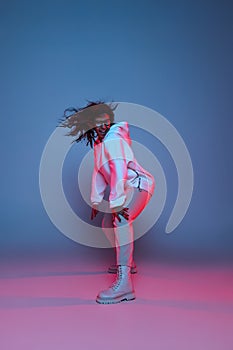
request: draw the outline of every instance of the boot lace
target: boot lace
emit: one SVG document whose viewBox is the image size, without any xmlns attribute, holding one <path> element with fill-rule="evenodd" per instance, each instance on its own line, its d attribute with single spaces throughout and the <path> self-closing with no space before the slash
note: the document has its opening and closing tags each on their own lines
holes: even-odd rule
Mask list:
<svg viewBox="0 0 233 350">
<path fill-rule="evenodd" d="M 121 282 L 122 278 L 122 271 L 121 267 L 118 267 L 116 280 L 114 281 L 111 287 L 114 291 L 117 290 L 117 289 L 119 286 Z"/>
</svg>

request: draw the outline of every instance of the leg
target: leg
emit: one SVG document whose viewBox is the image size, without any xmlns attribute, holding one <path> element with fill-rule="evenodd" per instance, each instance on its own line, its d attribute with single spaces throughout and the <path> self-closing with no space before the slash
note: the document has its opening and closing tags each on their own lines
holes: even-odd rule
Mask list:
<svg viewBox="0 0 233 350">
<path fill-rule="evenodd" d="M 138 189 L 134 189 L 134 193 L 130 202 L 127 206 L 129 209 L 129 221 L 121 217 L 121 223 L 116 218 L 114 221 L 115 240 L 117 260 L 117 265 L 123 265 L 132 266 L 133 258 L 134 239 L 133 230 L 133 222 L 143 210 L 149 201 L 151 197 L 149 193 L 143 190 L 139 191 Z"/>
<path fill-rule="evenodd" d="M 115 234 L 112 219 L 112 214 L 110 213 L 105 213 L 103 217 L 102 224 L 102 229 L 106 237 L 110 243 L 112 247 L 115 247 Z"/>
<path fill-rule="evenodd" d="M 105 234 L 106 238 L 107 238 L 111 245 L 115 250 L 116 251 L 115 232 L 112 220 L 112 214 L 110 213 L 105 213 L 102 222 L 102 229 Z M 117 265 L 116 263 L 109 266 L 108 271 L 110 273 L 117 273 Z M 133 260 L 132 262 L 131 267 L 131 273 L 133 274 L 137 273 L 137 269 L 135 264 Z M 126 256 L 130 254 L 126 252 L 122 255 Z M 127 247 L 124 248 L 122 248 L 127 250 Z M 117 256 L 117 251 L 115 255 Z"/>
<path fill-rule="evenodd" d="M 132 264 L 133 256 L 133 245 L 134 241 L 133 232 L 133 221 L 142 211 L 144 209 L 150 198 L 150 195 L 145 191 L 141 191 L 135 190 L 133 197 L 130 203 L 127 207 L 129 207 L 129 221 L 121 217 L 121 221 L 120 223 L 116 217 L 113 223 L 115 235 L 115 239 L 117 256 L 117 277 L 115 281 L 110 288 L 99 293 L 97 297 L 96 301 L 101 304 L 112 304 L 135 299 L 135 295 L 132 278 L 130 273 Z"/>
</svg>

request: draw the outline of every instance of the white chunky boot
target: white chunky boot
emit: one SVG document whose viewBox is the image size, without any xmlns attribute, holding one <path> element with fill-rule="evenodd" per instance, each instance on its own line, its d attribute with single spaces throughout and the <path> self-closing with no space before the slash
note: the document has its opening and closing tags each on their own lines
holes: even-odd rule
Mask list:
<svg viewBox="0 0 233 350">
<path fill-rule="evenodd" d="M 132 279 L 130 271 L 131 267 L 123 265 L 119 265 L 117 268 L 117 276 L 115 281 L 109 289 L 100 292 L 97 297 L 96 301 L 101 304 L 113 304 L 118 303 L 122 301 L 134 300 L 135 298 L 135 294 L 133 286 Z"/>
</svg>

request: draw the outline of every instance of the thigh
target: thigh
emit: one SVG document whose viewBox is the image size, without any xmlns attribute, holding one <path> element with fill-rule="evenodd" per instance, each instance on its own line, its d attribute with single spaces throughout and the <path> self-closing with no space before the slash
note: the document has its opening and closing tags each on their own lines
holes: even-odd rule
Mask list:
<svg viewBox="0 0 233 350">
<path fill-rule="evenodd" d="M 102 224 L 102 228 L 117 227 L 128 226 L 137 218 L 146 206 L 150 200 L 151 196 L 147 191 L 135 188 L 134 187 L 132 196 L 129 202 L 123 206 L 128 208 L 129 220 L 127 220 L 121 216 L 120 217 L 121 221 L 120 221 L 115 217 L 113 221 L 112 217 L 112 214 L 106 213 L 105 213 Z"/>
<path fill-rule="evenodd" d="M 136 187 L 134 190 L 134 192 L 132 198 L 128 206 L 127 206 L 129 209 L 129 220 L 132 221 L 136 219 L 147 205 L 151 197 L 151 196 L 147 191 L 143 190 L 139 191 Z"/>
</svg>

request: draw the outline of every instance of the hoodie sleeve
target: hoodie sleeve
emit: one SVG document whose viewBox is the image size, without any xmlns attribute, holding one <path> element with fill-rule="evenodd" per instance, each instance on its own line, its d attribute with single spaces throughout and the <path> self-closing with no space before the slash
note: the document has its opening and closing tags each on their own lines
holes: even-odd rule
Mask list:
<svg viewBox="0 0 233 350">
<path fill-rule="evenodd" d="M 121 206 L 125 203 L 126 198 L 125 189 L 125 184 L 127 180 L 128 168 L 127 170 L 128 159 L 131 154 L 129 145 L 121 138 L 115 138 L 117 139 L 112 139 L 105 143 L 105 154 L 109 164 L 111 175 L 109 200 L 110 204 L 110 208 L 113 208 Z"/>
<path fill-rule="evenodd" d="M 100 172 L 99 173 L 95 167 L 92 176 L 91 202 L 93 204 L 99 204 L 102 202 L 104 195 L 105 190 L 107 185 L 105 180 L 103 176 Z"/>
</svg>

